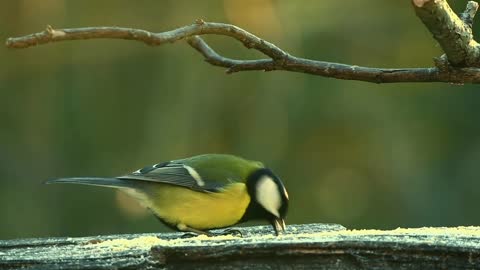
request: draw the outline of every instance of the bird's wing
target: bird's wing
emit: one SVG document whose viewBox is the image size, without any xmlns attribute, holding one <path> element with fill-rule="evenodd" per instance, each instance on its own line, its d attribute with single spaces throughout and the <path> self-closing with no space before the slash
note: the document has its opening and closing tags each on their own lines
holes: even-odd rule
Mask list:
<svg viewBox="0 0 480 270">
<path fill-rule="evenodd" d="M 125 176 L 117 177 L 119 179 L 139 180 L 153 182 L 170 184 L 185 187 L 194 190 L 206 192 L 218 192 L 223 187 L 234 182 L 240 182 L 245 181 L 249 174 L 259 168 L 264 167 L 261 162 L 247 160 L 233 155 L 217 154 L 206 154 L 183 159 L 180 159 L 148 166 Z"/>
<path fill-rule="evenodd" d="M 137 180 L 144 181 L 162 183 L 185 187 L 194 190 L 205 192 L 215 192 L 225 184 L 214 181 L 205 179 L 204 179 L 194 168 L 180 162 L 170 161 L 145 167 L 132 173 L 122 176 L 116 178 L 120 179 Z"/>
</svg>

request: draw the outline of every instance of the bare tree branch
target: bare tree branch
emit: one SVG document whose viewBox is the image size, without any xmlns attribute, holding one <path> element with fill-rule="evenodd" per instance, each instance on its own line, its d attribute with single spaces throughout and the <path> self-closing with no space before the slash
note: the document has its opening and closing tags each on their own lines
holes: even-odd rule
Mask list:
<svg viewBox="0 0 480 270">
<path fill-rule="evenodd" d="M 298 72 L 346 80 L 355 80 L 378 83 L 411 82 L 480 83 L 480 46 L 473 39 L 471 27 L 466 22 L 473 20 L 474 15 L 478 7 L 474 1 L 469 2 L 467 9 L 462 15 L 463 21 L 453 13 L 445 0 L 411 0 L 418 15 L 440 43 L 445 51 L 446 57 L 437 58 L 435 67 L 421 68 L 396 68 L 390 69 L 366 67 L 306 59 L 294 56 L 286 52 L 275 45 L 256 36 L 234 25 L 197 20 L 194 24 L 178 28 L 170 31 L 155 33 L 139 29 L 112 27 L 97 27 L 66 29 L 53 29 L 49 25 L 45 31 L 24 36 L 7 39 L 6 46 L 10 48 L 26 48 L 46 43 L 70 40 L 108 38 L 134 40 L 142 42 L 153 46 L 157 46 L 186 39 L 190 45 L 204 56 L 207 62 L 213 65 L 227 68 L 227 73 L 252 70 L 262 70 L 266 71 L 279 70 Z M 246 48 L 252 48 L 261 52 L 269 58 L 264 59 L 250 60 L 242 60 L 227 58 L 217 53 L 199 36 L 210 34 L 228 36 L 240 41 Z"/>
</svg>

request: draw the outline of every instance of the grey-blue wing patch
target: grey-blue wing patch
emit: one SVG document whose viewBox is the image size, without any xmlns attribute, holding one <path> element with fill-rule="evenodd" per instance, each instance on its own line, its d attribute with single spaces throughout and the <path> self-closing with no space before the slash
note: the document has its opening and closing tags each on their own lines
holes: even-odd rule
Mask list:
<svg viewBox="0 0 480 270">
<path fill-rule="evenodd" d="M 121 179 L 136 180 L 169 184 L 185 187 L 193 190 L 205 192 L 217 192 L 223 185 L 209 181 L 205 181 L 192 167 L 179 163 L 170 162 L 166 162 L 145 167 L 130 174 L 118 177 L 116 178 Z"/>
</svg>

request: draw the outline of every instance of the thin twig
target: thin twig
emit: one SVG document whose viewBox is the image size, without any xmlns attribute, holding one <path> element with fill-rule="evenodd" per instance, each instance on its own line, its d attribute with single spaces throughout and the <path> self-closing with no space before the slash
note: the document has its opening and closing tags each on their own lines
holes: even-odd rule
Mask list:
<svg viewBox="0 0 480 270">
<path fill-rule="evenodd" d="M 188 43 L 205 57 L 206 61 L 213 65 L 228 68 L 226 72 L 229 73 L 233 73 L 238 71 L 257 70 L 273 70 L 275 66 L 275 61 L 272 59 L 246 60 L 237 60 L 229 58 L 224 57 L 220 55 L 211 48 L 204 40 L 197 36 L 194 36 L 187 39 Z"/>
</svg>

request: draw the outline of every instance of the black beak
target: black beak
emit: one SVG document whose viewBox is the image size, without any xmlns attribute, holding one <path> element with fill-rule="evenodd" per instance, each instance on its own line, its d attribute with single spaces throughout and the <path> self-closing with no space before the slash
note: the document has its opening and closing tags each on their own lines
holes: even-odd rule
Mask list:
<svg viewBox="0 0 480 270">
<path fill-rule="evenodd" d="M 284 233 L 286 227 L 285 222 L 283 218 L 276 218 L 274 219 L 273 220 L 273 225 L 275 232 L 275 233 L 277 237 L 280 233 Z"/>
</svg>

